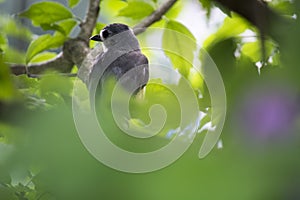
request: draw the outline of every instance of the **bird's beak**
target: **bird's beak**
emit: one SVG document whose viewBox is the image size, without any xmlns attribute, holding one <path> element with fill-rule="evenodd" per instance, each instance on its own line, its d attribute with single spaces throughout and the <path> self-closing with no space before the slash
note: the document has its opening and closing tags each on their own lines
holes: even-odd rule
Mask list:
<svg viewBox="0 0 300 200">
<path fill-rule="evenodd" d="M 91 37 L 90 40 L 102 42 L 102 40 L 100 36 L 101 35 L 95 35 Z"/>
</svg>

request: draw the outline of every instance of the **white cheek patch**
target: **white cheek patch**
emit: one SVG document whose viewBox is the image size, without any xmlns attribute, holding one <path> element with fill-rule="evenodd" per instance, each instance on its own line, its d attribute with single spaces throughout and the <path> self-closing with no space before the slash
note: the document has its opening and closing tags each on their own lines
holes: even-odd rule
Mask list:
<svg viewBox="0 0 300 200">
<path fill-rule="evenodd" d="M 103 35 L 103 31 L 105 30 L 101 30 L 99 35 L 100 35 L 101 40 L 103 41 L 104 40 Z"/>
</svg>

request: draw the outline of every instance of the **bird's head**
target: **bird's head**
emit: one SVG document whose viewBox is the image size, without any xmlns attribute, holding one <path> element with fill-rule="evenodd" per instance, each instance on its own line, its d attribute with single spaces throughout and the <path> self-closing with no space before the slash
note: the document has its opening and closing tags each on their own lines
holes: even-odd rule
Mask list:
<svg viewBox="0 0 300 200">
<path fill-rule="evenodd" d="M 119 23 L 114 23 L 106 26 L 100 31 L 100 33 L 91 37 L 90 40 L 96 41 L 103 42 L 105 47 L 109 49 L 111 47 L 123 48 L 129 46 L 133 47 L 137 47 L 138 43 L 136 38 L 133 32 L 127 25 Z"/>
</svg>

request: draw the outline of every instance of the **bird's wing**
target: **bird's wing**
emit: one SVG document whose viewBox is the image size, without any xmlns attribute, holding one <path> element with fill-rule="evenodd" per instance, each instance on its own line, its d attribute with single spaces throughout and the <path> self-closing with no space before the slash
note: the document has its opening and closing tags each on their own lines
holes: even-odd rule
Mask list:
<svg viewBox="0 0 300 200">
<path fill-rule="evenodd" d="M 108 63 L 105 60 L 106 57 L 113 57 L 107 54 L 115 52 L 107 52 L 103 54 L 94 66 L 90 76 L 90 80 L 95 79 L 99 80 L 98 87 L 100 90 L 105 83 L 107 79 L 112 77 L 119 81 L 124 88 L 129 91 L 135 90 L 135 94 L 141 89 L 147 84 L 149 77 L 148 60 L 146 56 L 142 54 L 139 50 L 131 51 L 123 54 L 118 52 L 119 57 L 116 58 L 113 62 L 109 61 L 109 66 L 105 69 L 104 63 Z"/>
<path fill-rule="evenodd" d="M 149 77 L 148 60 L 146 56 L 144 55 L 139 51 L 132 51 L 123 55 L 118 58 L 110 65 L 108 69 L 106 69 L 107 73 L 107 75 L 112 75 L 119 81 L 120 81 L 122 86 L 126 89 L 130 91 L 134 89 L 135 93 L 139 91 L 141 89 L 147 84 Z"/>
</svg>

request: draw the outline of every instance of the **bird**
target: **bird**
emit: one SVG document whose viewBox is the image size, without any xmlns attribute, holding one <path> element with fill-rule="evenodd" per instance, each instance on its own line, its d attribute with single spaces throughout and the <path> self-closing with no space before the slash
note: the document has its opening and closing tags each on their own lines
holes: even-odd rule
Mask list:
<svg viewBox="0 0 300 200">
<path fill-rule="evenodd" d="M 90 74 L 89 81 L 92 84 L 96 80 L 100 80 L 96 83 L 94 83 L 94 87 L 97 86 L 97 91 L 102 90 L 106 83 L 109 78 L 112 78 L 120 82 L 124 89 L 130 92 L 134 95 L 137 95 L 144 88 L 147 83 L 149 79 L 149 63 L 147 58 L 141 51 L 139 43 L 133 31 L 130 27 L 125 24 L 119 23 L 113 23 L 106 26 L 101 30 L 99 34 L 93 36 L 89 39 L 91 40 L 103 43 L 103 52 L 97 56 L 94 66 L 93 66 Z"/>
</svg>

